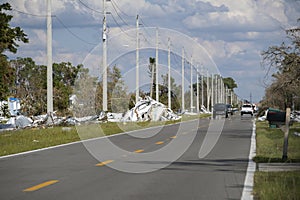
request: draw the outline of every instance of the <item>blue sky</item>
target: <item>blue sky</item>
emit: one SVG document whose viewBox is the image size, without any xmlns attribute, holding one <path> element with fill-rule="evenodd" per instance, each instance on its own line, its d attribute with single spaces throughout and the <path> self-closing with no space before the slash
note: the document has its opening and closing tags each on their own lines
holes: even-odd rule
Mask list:
<svg viewBox="0 0 300 200">
<path fill-rule="evenodd" d="M 170 30 L 170 34 L 173 34 L 173 30 L 187 36 L 204 49 L 215 64 L 223 77 L 233 77 L 239 86 L 235 91 L 242 98 L 249 99 L 250 91 L 254 101 L 259 101 L 263 97 L 265 85 L 271 78 L 265 79 L 266 72 L 261 65 L 261 52 L 271 45 L 278 45 L 287 40 L 285 34 L 285 29 L 297 26 L 297 20 L 300 16 L 300 1 L 292 0 L 182 0 L 112 0 L 107 2 L 107 11 L 111 13 L 107 15 L 108 36 L 122 35 L 113 42 L 119 41 L 118 46 L 113 47 L 117 49 L 125 45 L 125 32 L 130 33 L 130 29 L 135 28 L 136 14 L 140 16 L 141 29 L 144 29 L 144 34 L 140 37 L 146 42 L 152 41 L 155 37 L 149 27 L 157 27 Z M 82 63 L 88 63 L 87 56 L 91 62 L 101 63 L 102 17 L 102 0 L 52 0 L 53 20 L 53 62 L 70 62 L 75 65 Z M 9 2 L 14 10 L 9 13 L 14 16 L 11 25 L 23 27 L 31 42 L 27 44 L 21 44 L 16 55 L 8 54 L 9 58 L 24 57 L 32 57 L 37 63 L 46 65 L 46 0 L 10 0 Z M 160 45 L 166 44 L 162 38 L 168 36 L 160 33 Z M 176 44 L 178 40 L 172 42 L 174 50 L 179 51 Z M 123 66 L 124 76 L 130 70 Z M 145 56 L 140 60 L 146 60 L 147 55 L 141 54 Z M 7 1 L 0 0 L 2 4 Z"/>
</svg>

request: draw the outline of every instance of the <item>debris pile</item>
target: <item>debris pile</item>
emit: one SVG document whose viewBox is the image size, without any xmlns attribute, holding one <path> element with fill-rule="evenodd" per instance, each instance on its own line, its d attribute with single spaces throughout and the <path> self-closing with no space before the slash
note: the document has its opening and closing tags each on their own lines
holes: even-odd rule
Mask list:
<svg viewBox="0 0 300 200">
<path fill-rule="evenodd" d="M 78 125 L 83 123 L 87 123 L 112 122 L 130 122 L 153 121 L 158 121 L 177 120 L 181 119 L 181 116 L 176 115 L 173 111 L 160 102 L 156 101 L 149 97 L 144 98 L 139 100 L 134 107 L 125 113 L 121 113 L 101 112 L 99 115 L 89 116 L 79 118 L 68 116 L 70 117 L 60 117 L 56 116 L 55 111 L 52 115 L 44 114 L 46 115 L 33 116 L 30 118 L 23 115 L 12 116 L 7 122 L 6 124 L 0 124 L 0 131 L 18 129 L 32 127 L 39 127 L 50 126 L 54 125 L 67 126 Z M 203 105 L 202 110 L 203 113 L 208 113 Z"/>
<path fill-rule="evenodd" d="M 137 102 L 135 106 L 130 110 L 126 113 L 122 120 L 122 121 L 126 122 L 130 121 L 134 122 L 139 121 L 160 121 L 173 120 L 177 120 L 181 118 L 180 116 L 176 115 L 173 111 L 169 109 L 163 104 L 159 102 L 154 100 L 150 97 L 145 97 L 145 98 Z"/>
</svg>

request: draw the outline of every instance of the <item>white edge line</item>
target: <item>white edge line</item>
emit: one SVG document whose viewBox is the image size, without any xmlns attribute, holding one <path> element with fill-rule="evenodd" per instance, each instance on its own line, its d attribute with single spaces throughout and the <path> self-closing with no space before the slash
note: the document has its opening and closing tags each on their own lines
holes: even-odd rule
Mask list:
<svg viewBox="0 0 300 200">
<path fill-rule="evenodd" d="M 255 120 L 253 120 L 253 126 L 251 140 L 251 144 L 250 148 L 248 164 L 246 176 L 245 178 L 243 191 L 242 195 L 241 200 L 253 200 L 253 192 L 254 180 L 254 176 L 256 169 L 256 164 L 253 160 L 253 159 L 256 155 L 256 127 Z"/>
<path fill-rule="evenodd" d="M 48 147 L 43 148 L 34 150 L 22 152 L 14 154 L 3 156 L 0 157 L 0 161 L 2 159 L 14 157 L 18 156 L 25 155 L 37 152 L 53 149 L 57 148 L 64 147 L 68 146 L 85 142 L 94 141 L 100 139 L 113 137 L 122 135 L 143 130 L 147 130 L 164 127 L 169 126 L 177 125 L 177 124 L 190 122 L 202 119 L 200 118 L 198 119 L 196 119 L 188 121 L 182 121 L 172 124 L 158 126 L 150 127 L 148 128 L 135 130 L 121 133 L 111 135 L 107 136 L 103 136 L 89 139 L 83 140 L 78 141 L 59 145 Z"/>
</svg>

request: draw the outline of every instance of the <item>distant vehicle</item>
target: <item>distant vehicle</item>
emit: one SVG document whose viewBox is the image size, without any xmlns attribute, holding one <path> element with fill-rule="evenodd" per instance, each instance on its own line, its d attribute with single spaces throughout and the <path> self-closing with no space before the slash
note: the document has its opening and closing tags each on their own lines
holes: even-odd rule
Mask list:
<svg viewBox="0 0 300 200">
<path fill-rule="evenodd" d="M 251 114 L 249 115 L 253 116 L 253 108 L 251 104 L 243 104 L 241 110 L 241 116 L 243 116 L 245 114 Z"/>
<path fill-rule="evenodd" d="M 228 109 L 227 105 L 222 103 L 217 103 L 219 104 L 215 104 L 213 107 L 213 118 L 215 119 L 217 115 L 225 116 L 225 118 L 228 118 Z"/>
<path fill-rule="evenodd" d="M 233 112 L 232 105 L 230 104 L 225 105 L 227 106 L 227 110 L 229 114 L 230 113 L 232 116 L 233 114 Z"/>
</svg>

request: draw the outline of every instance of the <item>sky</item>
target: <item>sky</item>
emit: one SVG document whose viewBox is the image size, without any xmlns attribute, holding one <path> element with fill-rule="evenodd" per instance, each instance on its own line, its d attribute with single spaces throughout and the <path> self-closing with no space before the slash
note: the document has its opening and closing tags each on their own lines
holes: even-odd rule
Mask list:
<svg viewBox="0 0 300 200">
<path fill-rule="evenodd" d="M 261 53 L 273 45 L 280 45 L 283 41 L 287 41 L 285 30 L 297 26 L 297 20 L 300 16 L 300 0 L 176 0 L 110 0 L 106 2 L 107 8 L 108 63 L 118 63 L 125 80 L 131 82 L 134 78 L 136 35 L 136 16 L 139 15 L 140 39 L 140 48 L 141 82 L 147 78 L 146 71 L 149 55 L 155 57 L 156 33 L 156 26 L 158 30 L 159 58 L 159 62 L 162 66 L 161 73 L 166 73 L 168 42 L 167 38 L 171 38 L 172 64 L 172 71 L 176 80 L 179 82 L 182 44 L 185 52 L 187 70 L 185 74 L 187 79 L 189 75 L 188 66 L 190 62 L 201 71 L 217 71 L 224 77 L 232 77 L 238 85 L 234 92 L 242 99 L 250 99 L 251 93 L 253 102 L 258 102 L 263 98 L 266 85 L 271 81 L 270 74 L 266 75 L 267 71 L 261 64 L 262 60 Z M 52 0 L 53 56 L 53 62 L 70 62 L 74 65 L 81 64 L 88 66 L 93 66 L 91 70 L 96 72 L 102 61 L 102 42 L 103 0 Z M 6 53 L 11 60 L 17 57 L 31 57 L 38 64 L 47 65 L 46 36 L 46 0 L 9 0 L 13 10 L 8 13 L 13 15 L 11 26 L 20 26 L 28 36 L 30 41 L 27 45 L 20 43 L 17 54 Z M 2 4 L 7 0 L 0 0 Z"/>
</svg>

